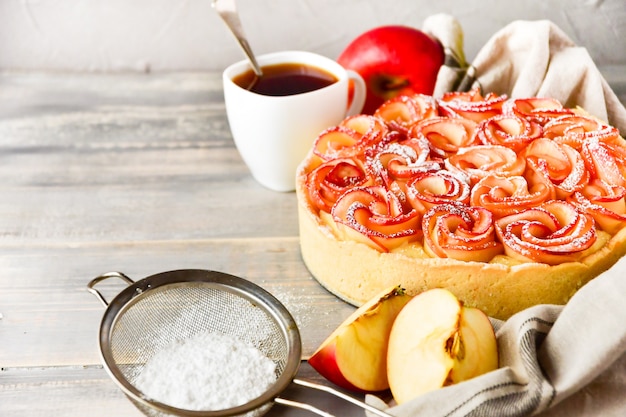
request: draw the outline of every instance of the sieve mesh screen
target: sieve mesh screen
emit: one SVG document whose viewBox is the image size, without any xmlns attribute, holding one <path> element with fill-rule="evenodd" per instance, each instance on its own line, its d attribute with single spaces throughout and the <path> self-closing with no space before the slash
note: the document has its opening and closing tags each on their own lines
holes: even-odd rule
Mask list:
<svg viewBox="0 0 626 417">
<path fill-rule="evenodd" d="M 246 292 L 208 282 L 184 282 L 165 285 L 149 289 L 137 295 L 119 311 L 111 328 L 109 339 L 109 348 L 114 362 L 124 378 L 133 386 L 147 361 L 156 353 L 175 341 L 183 341 L 203 332 L 216 332 L 232 336 L 255 347 L 275 362 L 277 379 L 283 372 L 289 359 L 290 347 L 279 321 L 263 303 L 250 298 Z M 139 407 L 149 415 L 166 415 L 143 407 Z"/>
</svg>

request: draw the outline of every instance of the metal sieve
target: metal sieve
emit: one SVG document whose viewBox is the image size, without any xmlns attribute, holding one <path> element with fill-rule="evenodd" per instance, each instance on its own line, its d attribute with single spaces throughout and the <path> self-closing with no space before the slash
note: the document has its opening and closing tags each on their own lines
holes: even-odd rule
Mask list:
<svg viewBox="0 0 626 417">
<path fill-rule="evenodd" d="M 242 278 L 216 271 L 187 269 L 159 273 L 135 282 L 121 272 L 112 272 L 101 275 L 90 281 L 87 286 L 88 291 L 95 295 L 106 308 L 99 330 L 99 348 L 104 367 L 110 376 L 137 408 L 147 416 L 219 417 L 234 416 L 260 416 L 266 413 L 274 403 L 307 410 L 318 415 L 329 417 L 333 416 L 308 404 L 280 398 L 280 394 L 292 383 L 327 392 L 380 416 L 390 417 L 390 415 L 327 386 L 295 379 L 300 364 L 302 347 L 299 330 L 289 311 L 271 294 L 257 285 Z M 256 347 L 276 364 L 276 382 L 259 397 L 239 406 L 215 411 L 197 411 L 177 408 L 148 397 L 137 388 L 135 383 L 147 361 L 158 352 L 175 341 L 183 341 L 207 331 L 230 335 Z M 113 277 L 123 281 L 128 285 L 110 303 L 94 286 Z"/>
</svg>

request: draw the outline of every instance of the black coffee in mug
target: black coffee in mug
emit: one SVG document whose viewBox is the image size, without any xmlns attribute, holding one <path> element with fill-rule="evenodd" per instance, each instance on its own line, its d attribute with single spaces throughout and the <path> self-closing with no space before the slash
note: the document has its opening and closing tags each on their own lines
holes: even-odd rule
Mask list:
<svg viewBox="0 0 626 417">
<path fill-rule="evenodd" d="M 234 77 L 233 82 L 243 88 L 255 93 L 270 96 L 284 96 L 305 93 L 326 87 L 336 82 L 337 78 L 332 74 L 315 66 L 299 63 L 280 63 L 282 64 L 267 65 L 262 67 L 263 76 L 258 77 L 251 69 Z"/>
</svg>

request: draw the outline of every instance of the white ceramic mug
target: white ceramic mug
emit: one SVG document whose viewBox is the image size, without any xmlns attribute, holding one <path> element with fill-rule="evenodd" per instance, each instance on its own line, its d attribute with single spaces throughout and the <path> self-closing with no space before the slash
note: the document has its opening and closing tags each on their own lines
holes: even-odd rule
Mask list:
<svg viewBox="0 0 626 417">
<path fill-rule="evenodd" d="M 323 130 L 339 123 L 346 117 L 360 112 L 364 104 L 366 91 L 364 80 L 355 72 L 345 69 L 334 60 L 314 53 L 299 51 L 283 51 L 257 56 L 260 67 L 285 63 L 299 63 L 319 68 L 333 75 L 337 81 L 325 87 L 304 93 L 282 96 L 274 96 L 257 94 L 239 86 L 232 80 L 252 68 L 246 60 L 234 63 L 223 71 L 223 87 L 228 120 L 235 144 L 241 156 L 256 180 L 265 187 L 277 191 L 291 191 L 295 189 L 295 178 L 296 168 L 310 150 L 315 139 Z M 352 101 L 348 107 L 350 80 L 355 87 Z"/>
</svg>

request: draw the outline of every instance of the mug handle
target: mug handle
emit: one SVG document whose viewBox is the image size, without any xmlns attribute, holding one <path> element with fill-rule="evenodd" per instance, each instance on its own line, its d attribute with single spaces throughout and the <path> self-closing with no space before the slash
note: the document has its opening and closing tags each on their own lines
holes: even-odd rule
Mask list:
<svg viewBox="0 0 626 417">
<path fill-rule="evenodd" d="M 366 95 L 366 86 L 365 82 L 361 76 L 356 72 L 352 70 L 346 70 L 349 80 L 350 89 L 349 100 L 349 104 L 347 112 L 346 117 L 355 115 L 361 112 L 365 103 Z"/>
</svg>

